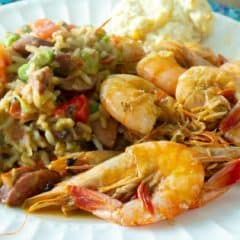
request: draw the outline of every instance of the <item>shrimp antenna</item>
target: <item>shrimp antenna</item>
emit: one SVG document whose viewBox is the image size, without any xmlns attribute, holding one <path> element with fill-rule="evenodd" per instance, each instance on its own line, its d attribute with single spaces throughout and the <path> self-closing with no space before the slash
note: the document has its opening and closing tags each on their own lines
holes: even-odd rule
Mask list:
<svg viewBox="0 0 240 240">
<path fill-rule="evenodd" d="M 24 226 L 26 225 L 29 214 L 27 213 L 26 212 L 24 220 L 20 226 L 14 231 L 10 232 L 0 233 L 0 237 L 3 236 L 11 236 L 16 235 L 23 230 Z"/>
<path fill-rule="evenodd" d="M 103 28 L 104 27 L 111 21 L 112 17 L 109 18 L 102 23 L 101 25 L 96 28 L 96 32 L 97 31 Z"/>
</svg>

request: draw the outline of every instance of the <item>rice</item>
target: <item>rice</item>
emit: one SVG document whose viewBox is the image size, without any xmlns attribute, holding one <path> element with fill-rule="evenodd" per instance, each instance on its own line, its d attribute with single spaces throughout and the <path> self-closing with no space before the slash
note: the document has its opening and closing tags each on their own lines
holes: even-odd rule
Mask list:
<svg viewBox="0 0 240 240">
<path fill-rule="evenodd" d="M 88 109 L 93 104 L 100 104 L 99 94 L 101 83 L 109 74 L 121 72 L 121 67 L 126 71 L 130 57 L 124 60 L 125 50 L 121 44 L 117 46 L 106 33 L 103 29 L 96 29 L 92 27 L 71 27 L 65 23 L 58 23 L 59 30 L 53 33 L 51 39 L 39 39 L 34 32 L 19 32 L 19 42 L 23 41 L 17 48 L 14 44 L 4 47 L 10 59 L 10 63 L 6 69 L 7 79 L 6 83 L 0 83 L 0 172 L 19 166 L 35 167 L 40 161 L 40 165 L 48 165 L 50 161 L 68 153 L 88 150 L 105 149 L 92 128 L 92 122 L 100 121 L 102 127 L 106 129 L 109 116 L 101 107 L 95 112 L 84 111 L 88 116 L 84 118 L 79 102 L 82 95 L 86 98 Z M 129 48 L 134 42 L 126 38 L 126 44 Z M 138 62 L 135 55 L 131 65 Z M 136 45 L 142 50 L 141 45 Z"/>
<path fill-rule="evenodd" d="M 98 150 L 103 150 L 103 147 L 99 140 L 94 136 L 92 141 L 93 141 L 94 144 Z"/>
</svg>

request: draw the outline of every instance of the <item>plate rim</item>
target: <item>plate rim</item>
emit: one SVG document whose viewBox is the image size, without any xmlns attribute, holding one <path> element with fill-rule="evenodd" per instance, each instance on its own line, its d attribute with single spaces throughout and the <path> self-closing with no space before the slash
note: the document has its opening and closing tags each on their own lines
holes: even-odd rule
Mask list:
<svg viewBox="0 0 240 240">
<path fill-rule="evenodd" d="M 16 7 L 23 7 L 23 8 L 27 7 L 28 3 L 31 2 L 42 2 L 39 4 L 51 2 L 53 0 L 40 0 L 42 1 L 36 0 L 22 0 L 24 1 L 16 2 L 12 3 L 8 5 L 4 5 L 0 7 L 0 13 L 1 15 L 2 11 L 8 11 L 13 9 Z M 216 18 L 225 19 L 222 21 L 226 21 L 230 24 L 234 23 L 235 24 L 240 28 L 240 22 L 238 22 L 230 18 L 220 14 L 216 13 L 214 14 L 218 17 Z M 31 215 L 37 218 L 41 223 L 45 221 L 46 220 L 39 217 L 37 216 L 39 215 Z M 103 222 L 105 223 L 101 223 L 106 226 L 106 228 L 111 225 L 108 223 Z M 50 220 L 49 219 L 46 221 L 51 221 L 53 223 L 56 221 L 52 219 Z M 155 235 L 157 236 L 156 239 L 160 236 L 160 232 Z M 97 221 L 92 221 L 91 225 L 92 224 L 99 224 L 95 222 Z M 18 239 L 18 235 L 16 235 L 16 239 Z M 194 235 L 191 234 L 191 237 L 192 235 L 194 240 Z M 83 223 L 78 224 L 81 226 L 81 224 L 85 224 Z M 11 210 L 15 211 L 17 210 L 13 209 Z M 33 238 L 35 237 L 31 238 L 32 239 L 35 239 Z M 115 226 L 114 229 L 116 229 Z M 67 0 L 70 1 L 72 0 Z M 0 238 L 1 240 L 1 235 Z M 126 238 L 121 238 L 124 239 Z M 145 228 L 144 230 L 146 230 Z M 108 239 L 107 237 L 106 239 Z M 130 239 L 129 237 L 128 239 Z M 127 230 L 128 232 L 128 229 Z M 15 237 L 14 238 L 15 240 Z M 207 237 L 206 238 L 207 240 Z"/>
</svg>

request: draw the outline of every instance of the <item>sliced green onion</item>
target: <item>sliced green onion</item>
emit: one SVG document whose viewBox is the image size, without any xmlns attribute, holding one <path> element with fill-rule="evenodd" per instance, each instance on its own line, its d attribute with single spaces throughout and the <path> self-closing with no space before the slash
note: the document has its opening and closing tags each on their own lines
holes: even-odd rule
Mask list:
<svg viewBox="0 0 240 240">
<path fill-rule="evenodd" d="M 20 67 L 19 67 L 18 71 L 18 75 L 19 79 L 25 82 L 29 81 L 28 80 L 28 74 L 29 64 L 24 64 Z"/>
<path fill-rule="evenodd" d="M 9 47 L 16 41 L 20 38 L 20 35 L 16 33 L 8 33 L 4 39 L 2 40 L 3 44 L 7 47 Z"/>
<path fill-rule="evenodd" d="M 90 105 L 90 110 L 91 114 L 92 114 L 98 111 L 100 106 L 100 104 L 99 103 L 95 103 L 95 104 Z"/>
<path fill-rule="evenodd" d="M 35 55 L 31 61 L 34 63 L 35 63 L 36 66 L 40 68 L 49 64 L 53 61 L 53 53 L 52 49 L 48 48 L 42 48 L 37 55 Z"/>
</svg>

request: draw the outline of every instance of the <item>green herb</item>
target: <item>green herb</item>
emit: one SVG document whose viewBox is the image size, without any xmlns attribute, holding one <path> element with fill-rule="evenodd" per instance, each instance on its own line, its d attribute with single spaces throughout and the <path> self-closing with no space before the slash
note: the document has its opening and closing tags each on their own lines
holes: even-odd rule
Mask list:
<svg viewBox="0 0 240 240">
<path fill-rule="evenodd" d="M 90 105 L 90 110 L 91 114 L 92 114 L 98 111 L 100 106 L 100 104 L 99 103 L 95 103 L 95 104 Z"/>
<path fill-rule="evenodd" d="M 6 37 L 2 40 L 3 44 L 7 47 L 9 47 L 16 41 L 20 38 L 20 35 L 16 33 L 7 33 Z"/>
</svg>

